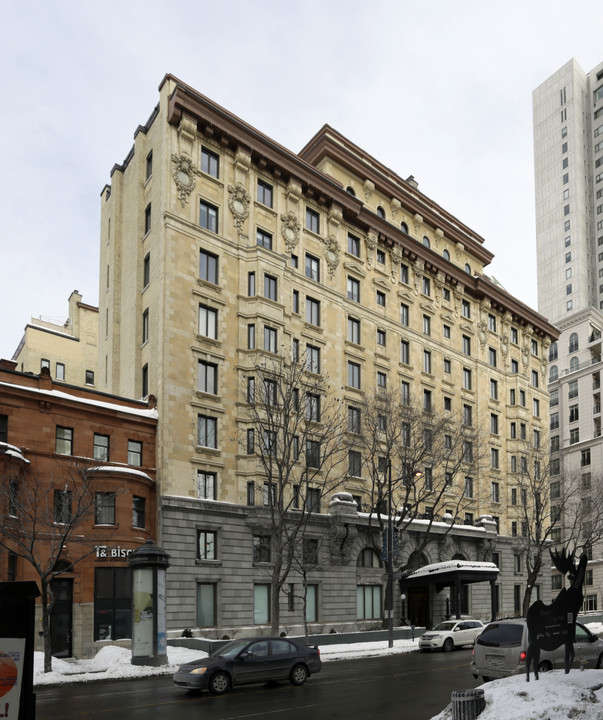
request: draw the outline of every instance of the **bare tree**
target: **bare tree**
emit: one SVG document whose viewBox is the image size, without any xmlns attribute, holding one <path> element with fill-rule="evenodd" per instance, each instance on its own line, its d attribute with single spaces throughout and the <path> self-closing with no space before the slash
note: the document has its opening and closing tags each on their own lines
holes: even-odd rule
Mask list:
<svg viewBox="0 0 603 720">
<path fill-rule="evenodd" d="M 523 552 L 527 576 L 522 606 L 524 617 L 530 606 L 533 592 L 544 564 L 549 562 L 548 550 L 553 545 L 560 545 L 569 550 L 580 547 L 587 549 L 603 538 L 603 495 L 601 491 L 601 478 L 592 478 L 590 472 L 569 471 L 562 476 L 555 469 L 555 474 L 551 476 L 551 460 L 537 438 L 536 443 L 524 442 L 518 455 L 511 459 L 513 476 L 516 481 L 515 487 L 511 487 L 511 506 L 515 508 L 515 518 L 512 533 L 517 536 L 517 541 Z"/>
<path fill-rule="evenodd" d="M 486 449 L 479 428 L 467 411 L 462 419 L 449 413 L 440 415 L 429 406 L 417 406 L 412 400 L 389 391 L 382 391 L 366 401 L 358 410 L 350 409 L 349 426 L 356 435 L 355 448 L 350 455 L 350 461 L 357 469 L 366 468 L 370 481 L 368 508 L 371 512 L 370 522 L 377 521 L 382 539 L 389 520 L 390 506 L 393 527 L 400 533 L 418 520 L 424 520 L 416 549 L 419 554 L 433 540 L 432 525 L 447 516 L 447 533 L 457 520 L 467 522 L 465 515 L 473 510 L 479 494 L 479 480 Z M 409 567 L 407 562 L 399 567 L 403 571 Z M 351 474 L 361 474 L 351 467 Z M 443 533 L 441 523 L 437 534 Z"/>
<path fill-rule="evenodd" d="M 256 366 L 244 377 L 244 424 L 241 441 L 247 454 L 254 456 L 255 489 L 262 495 L 264 507 L 265 536 L 254 536 L 254 561 L 263 562 L 271 580 L 271 632 L 278 633 L 280 625 L 280 597 L 283 586 L 293 566 L 296 546 L 302 541 L 312 514 L 320 511 L 320 503 L 345 480 L 343 460 L 346 452 L 346 435 L 341 402 L 316 364 L 316 358 L 310 354 L 297 363 L 280 358 Z"/>
<path fill-rule="evenodd" d="M 292 569 L 298 573 L 302 580 L 301 587 L 301 593 L 294 596 L 301 601 L 305 640 L 308 645 L 309 641 L 308 599 L 310 583 L 309 581 L 311 572 L 319 567 L 320 561 L 321 546 L 322 544 L 321 539 L 312 537 L 303 537 L 301 543 L 297 543 L 293 552 L 293 564 Z"/>
<path fill-rule="evenodd" d="M 41 594 L 43 642 L 44 646 L 44 672 L 50 672 L 52 656 L 50 626 L 50 617 L 54 602 L 51 582 L 63 572 L 70 572 L 76 565 L 95 551 L 95 541 L 87 530 L 95 510 L 95 486 L 84 470 L 66 462 L 61 469 L 60 474 L 48 475 L 42 474 L 32 467 L 20 475 L 6 472 L 0 476 L 0 548 L 25 560 L 32 566 L 39 580 Z"/>
</svg>

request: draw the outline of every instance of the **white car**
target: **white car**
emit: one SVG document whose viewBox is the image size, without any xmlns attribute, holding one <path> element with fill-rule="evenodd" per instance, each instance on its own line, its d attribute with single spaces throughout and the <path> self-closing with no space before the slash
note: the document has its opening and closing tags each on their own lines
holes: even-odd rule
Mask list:
<svg viewBox="0 0 603 720">
<path fill-rule="evenodd" d="M 481 621 L 470 619 L 463 619 L 459 620 L 448 620 L 440 623 L 431 630 L 423 634 L 419 640 L 419 650 L 432 650 L 441 649 L 446 652 L 465 645 L 473 645 L 476 639 L 485 627 Z"/>
</svg>

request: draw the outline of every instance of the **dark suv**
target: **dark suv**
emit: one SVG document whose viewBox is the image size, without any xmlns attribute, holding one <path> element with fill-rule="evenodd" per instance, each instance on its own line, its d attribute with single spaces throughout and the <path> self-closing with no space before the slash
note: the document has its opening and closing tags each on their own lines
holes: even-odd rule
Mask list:
<svg viewBox="0 0 603 720">
<path fill-rule="evenodd" d="M 528 645 L 528 633 L 525 618 L 517 618 L 492 622 L 482 632 L 475 642 L 471 667 L 472 674 L 476 679 L 481 675 L 484 681 L 526 672 L 525 662 Z M 576 623 L 576 630 L 574 646 L 575 654 L 574 667 L 601 668 L 603 661 L 603 641 L 589 631 L 581 623 Z M 562 669 L 564 665 L 565 649 L 563 645 L 552 651 L 540 651 L 539 671 L 543 672 L 554 669 Z"/>
</svg>

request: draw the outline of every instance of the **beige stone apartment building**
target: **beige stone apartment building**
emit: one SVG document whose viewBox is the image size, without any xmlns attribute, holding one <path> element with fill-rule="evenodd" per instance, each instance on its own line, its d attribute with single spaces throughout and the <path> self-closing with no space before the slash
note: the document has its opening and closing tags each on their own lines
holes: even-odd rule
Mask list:
<svg viewBox="0 0 603 720">
<path fill-rule="evenodd" d="M 12 358 L 21 372 L 28 372 L 39 374 L 42 368 L 47 368 L 54 379 L 71 385 L 96 387 L 96 371 L 98 352 L 98 308 L 82 302 L 82 295 L 75 289 L 68 299 L 68 317 L 64 323 L 58 323 L 42 317 L 32 317 L 25 327 L 23 337 Z"/>
<path fill-rule="evenodd" d="M 259 363 L 311 354 L 313 372 L 326 376 L 351 411 L 386 386 L 424 406 L 485 427 L 488 463 L 472 481 L 474 502 L 448 533 L 446 523 L 434 523 L 434 542 L 419 555 L 416 566 L 456 559 L 471 561 L 495 560 L 500 570 L 496 584 L 498 613 L 515 613 L 526 581 L 517 536 L 517 504 L 511 463 L 526 442 L 548 443 L 548 396 L 545 388 L 549 345 L 558 333 L 543 317 L 515 299 L 484 273 L 492 257 L 480 236 L 420 191 L 412 176 L 405 180 L 326 124 L 297 155 L 169 74 L 161 81 L 159 102 L 147 122 L 136 129 L 134 145 L 101 194 L 98 390 L 131 397 L 156 396 L 158 409 L 157 468 L 160 543 L 172 555 L 168 578 L 168 628 L 260 627 L 270 622 L 271 586 L 265 571 L 275 555 L 258 558 L 253 551 L 271 493 L 250 492 L 250 487 L 262 487 L 262 472 L 239 441 L 247 420 L 242 387 Z M 317 566 L 312 569 L 310 620 L 318 627 L 363 627 L 378 624 L 383 616 L 384 584 L 378 554 L 366 565 L 366 549 L 370 544 L 367 477 L 348 471 L 336 497 L 320 497 L 310 527 L 315 536 L 326 538 Z M 445 614 L 441 587 L 408 589 L 416 620 L 429 625 Z M 464 594 L 463 612 L 488 618 L 490 590 L 477 584 Z M 280 601 L 282 622 L 291 628 L 301 623 L 299 608 L 284 593 Z M 331 550 L 339 522 L 350 545 L 342 557 Z M 400 540 L 399 557 L 408 559 L 414 546 L 411 528 Z M 466 481 L 450 488 L 450 494 L 466 492 Z M 542 577 L 543 589 L 550 593 L 550 579 Z M 396 596 L 396 614 L 404 613 Z"/>
</svg>

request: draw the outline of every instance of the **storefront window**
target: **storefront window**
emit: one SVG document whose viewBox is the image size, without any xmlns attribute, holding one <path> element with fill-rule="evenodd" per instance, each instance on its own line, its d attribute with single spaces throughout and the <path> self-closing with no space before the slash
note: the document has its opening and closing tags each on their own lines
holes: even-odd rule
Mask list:
<svg viewBox="0 0 603 720">
<path fill-rule="evenodd" d="M 131 578 L 130 569 L 126 567 L 108 567 L 106 568 L 95 568 L 94 633 L 94 640 L 114 640 L 131 637 Z"/>
</svg>

